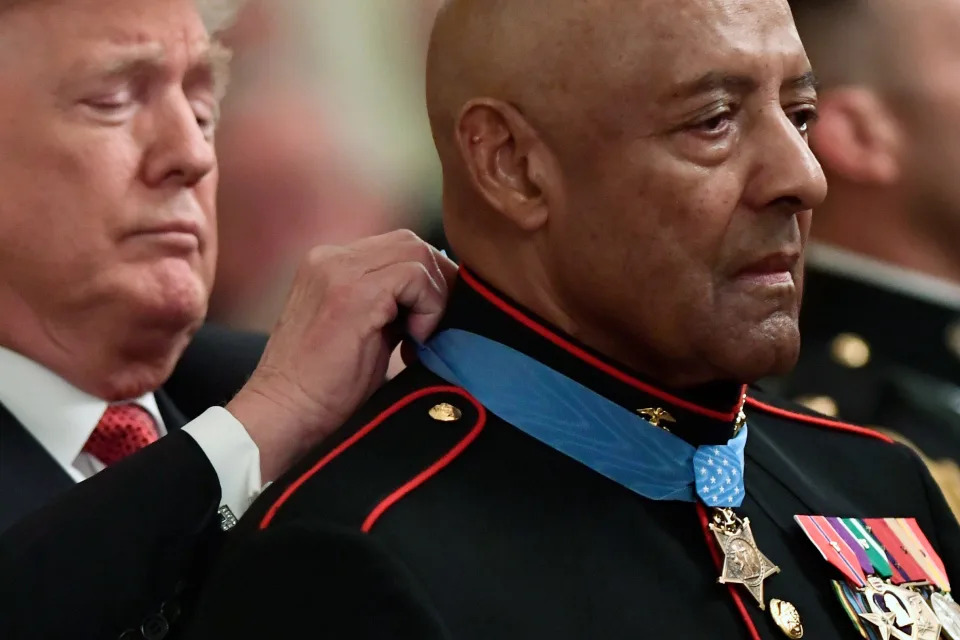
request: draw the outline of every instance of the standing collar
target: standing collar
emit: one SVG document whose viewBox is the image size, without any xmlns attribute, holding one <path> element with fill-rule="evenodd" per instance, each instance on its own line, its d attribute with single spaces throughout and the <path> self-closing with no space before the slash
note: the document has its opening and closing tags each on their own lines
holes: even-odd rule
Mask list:
<svg viewBox="0 0 960 640">
<path fill-rule="evenodd" d="M 50 370 L 18 353 L 0 346 L 0 401 L 63 469 L 77 481 L 85 477 L 75 466 L 75 461 L 110 403 L 78 389 Z M 164 425 L 154 394 L 149 393 L 133 401 L 143 407 L 155 420 L 161 435 L 165 433 Z"/>
<path fill-rule="evenodd" d="M 461 268 L 459 277 L 453 291 L 440 329 L 462 329 L 502 343 L 543 363 L 632 412 L 660 409 L 668 413 L 675 422 L 661 421 L 660 425 L 695 446 L 725 443 L 733 437 L 735 423 L 742 407 L 746 386 L 731 382 L 713 383 L 685 390 L 672 390 L 627 369 L 576 340 L 503 295 L 466 268 Z"/>
</svg>

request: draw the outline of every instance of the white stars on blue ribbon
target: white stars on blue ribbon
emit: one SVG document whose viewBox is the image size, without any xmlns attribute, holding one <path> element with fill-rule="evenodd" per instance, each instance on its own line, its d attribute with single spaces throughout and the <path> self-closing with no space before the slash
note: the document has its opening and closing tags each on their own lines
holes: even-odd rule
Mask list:
<svg viewBox="0 0 960 640">
<path fill-rule="evenodd" d="M 710 506 L 725 507 L 739 506 L 742 502 L 745 492 L 741 470 L 743 466 L 743 449 L 728 445 L 721 447 L 704 447 L 698 448 L 693 460 L 694 468 L 700 470 L 696 475 L 696 490 L 701 499 Z"/>
</svg>

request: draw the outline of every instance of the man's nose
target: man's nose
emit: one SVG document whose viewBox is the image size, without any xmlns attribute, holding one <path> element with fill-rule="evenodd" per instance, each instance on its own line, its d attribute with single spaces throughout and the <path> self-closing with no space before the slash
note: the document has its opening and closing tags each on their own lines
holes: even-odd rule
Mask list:
<svg viewBox="0 0 960 640">
<path fill-rule="evenodd" d="M 171 97 L 157 106 L 151 119 L 148 147 L 144 164 L 144 181 L 152 186 L 170 185 L 190 188 L 216 168 L 216 156 L 212 136 L 198 120 L 196 114 L 184 95 Z"/>
<path fill-rule="evenodd" d="M 827 195 L 827 181 L 820 165 L 810 148 L 808 142 L 788 116 L 778 109 L 779 117 L 772 118 L 757 130 L 751 185 L 753 204 L 757 210 L 769 209 L 788 210 L 792 214 L 812 209 L 820 205 Z"/>
</svg>

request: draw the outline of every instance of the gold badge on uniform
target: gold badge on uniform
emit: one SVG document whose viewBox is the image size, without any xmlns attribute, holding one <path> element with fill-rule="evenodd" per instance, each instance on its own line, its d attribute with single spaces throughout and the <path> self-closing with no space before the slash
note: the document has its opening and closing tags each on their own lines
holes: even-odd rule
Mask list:
<svg viewBox="0 0 960 640">
<path fill-rule="evenodd" d="M 664 423 L 674 423 L 677 421 L 669 412 L 662 408 L 645 408 L 637 411 L 637 413 L 655 427 L 659 427 L 669 432 L 669 430 Z"/>
<path fill-rule="evenodd" d="M 770 600 L 771 616 L 783 633 L 789 638 L 796 640 L 803 638 L 804 634 L 802 622 L 798 611 L 794 605 L 788 602 L 777 599 Z"/>
<path fill-rule="evenodd" d="M 719 582 L 723 584 L 742 584 L 757 601 L 761 609 L 765 609 L 764 594 L 764 581 L 771 576 L 780 572 L 779 568 L 760 551 L 755 541 L 751 528 L 749 518 L 740 519 L 731 509 L 715 509 L 709 527 L 714 534 L 724 555 L 723 569 Z"/>
<path fill-rule="evenodd" d="M 432 419 L 442 422 L 454 422 L 459 420 L 462 416 L 461 410 L 454 406 L 448 403 L 442 403 L 434 406 L 429 410 L 429 414 Z"/>
<path fill-rule="evenodd" d="M 845 580 L 833 582 L 833 591 L 861 636 L 870 640 L 939 640 L 942 631 L 950 640 L 960 640 L 960 609 L 950 595 L 950 584 L 942 561 L 914 519 L 898 518 L 857 519 L 853 518 L 829 518 L 821 516 L 796 516 L 795 520 L 823 557 L 843 574 Z"/>
</svg>

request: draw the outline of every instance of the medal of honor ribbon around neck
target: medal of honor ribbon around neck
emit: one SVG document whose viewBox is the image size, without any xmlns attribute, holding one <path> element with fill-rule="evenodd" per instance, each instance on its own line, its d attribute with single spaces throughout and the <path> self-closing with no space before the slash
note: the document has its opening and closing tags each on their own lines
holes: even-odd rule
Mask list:
<svg viewBox="0 0 960 640">
<path fill-rule="evenodd" d="M 420 362 L 438 376 L 467 390 L 492 413 L 534 438 L 643 497 L 654 500 L 699 501 L 715 509 L 710 527 L 726 557 L 720 582 L 742 584 L 764 609 L 763 582 L 780 569 L 758 550 L 747 518 L 742 520 L 731 510 L 741 505 L 745 496 L 744 473 L 744 451 L 749 429 L 741 414 L 736 435 L 725 445 L 696 447 L 536 360 L 498 342 L 460 329 L 442 331 L 418 349 Z M 646 410 L 660 422 L 666 413 Z"/>
</svg>

